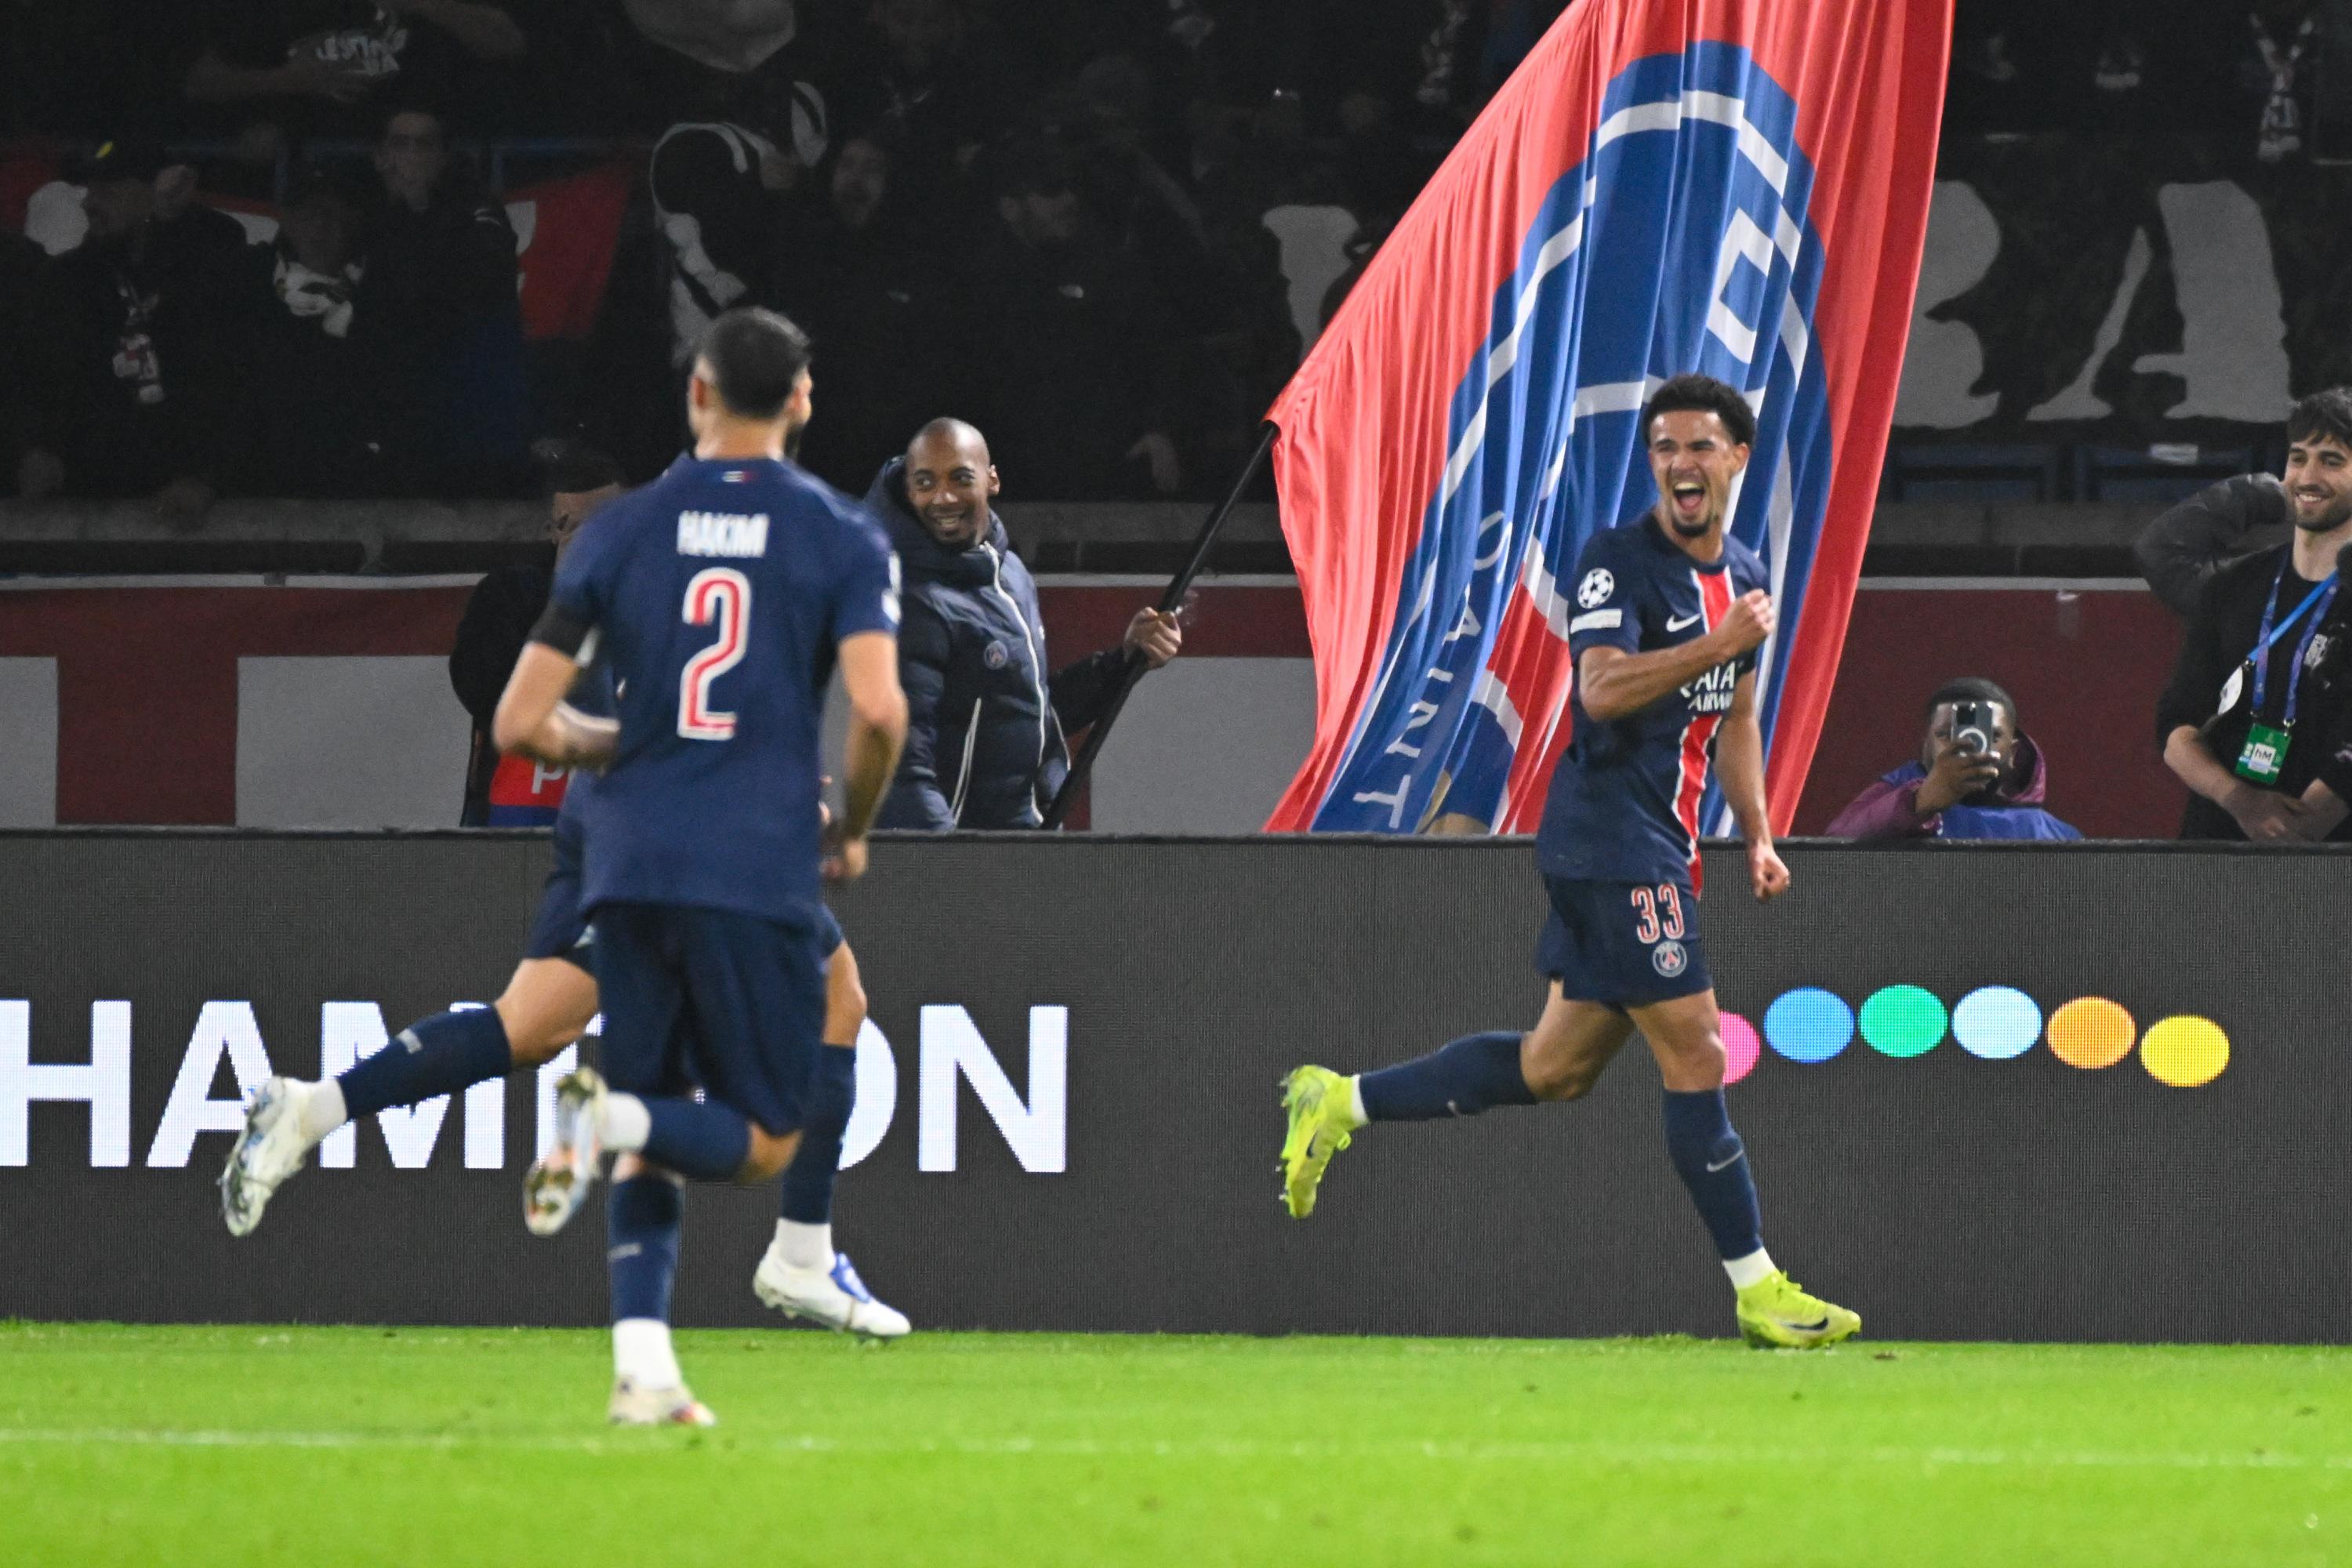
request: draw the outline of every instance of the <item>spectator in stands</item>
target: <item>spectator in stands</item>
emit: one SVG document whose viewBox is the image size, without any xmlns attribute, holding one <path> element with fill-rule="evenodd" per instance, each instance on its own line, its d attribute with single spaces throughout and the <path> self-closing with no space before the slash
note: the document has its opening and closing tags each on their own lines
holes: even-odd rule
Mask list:
<svg viewBox="0 0 2352 1568">
<path fill-rule="evenodd" d="M 1865 840 L 1921 838 L 2075 840 L 2081 833 L 2046 810 L 2047 766 L 2042 752 L 2021 729 L 2015 702 L 2002 688 L 1985 679 L 1965 678 L 1946 682 L 1928 698 L 1919 756 L 1887 773 L 1855 798 L 1828 827 L 1830 837 Z"/>
<path fill-rule="evenodd" d="M 180 89 L 192 104 L 226 106 L 292 135 L 367 136 L 381 123 L 381 110 L 373 106 L 396 83 L 400 93 L 444 101 L 488 97 L 468 70 L 468 62 L 513 60 L 526 53 L 526 37 L 502 6 L 486 0 L 238 0 L 214 7 Z"/>
<path fill-rule="evenodd" d="M 65 481 L 60 394 L 70 379 L 72 358 L 65 335 L 56 266 L 38 245 L 20 236 L 0 231 L 0 486 L 19 499 L 37 500 L 58 494 Z"/>
<path fill-rule="evenodd" d="M 854 491 L 904 447 L 906 431 L 920 424 L 931 409 L 968 402 L 966 352 L 952 296 L 952 281 L 936 248 L 915 233 L 899 215 L 892 153 L 877 138 L 860 134 L 843 142 L 814 193 L 793 204 L 785 222 L 776 294 L 793 321 L 810 332 L 818 354 L 815 369 L 824 386 L 820 413 L 806 428 L 798 458 L 802 464 L 838 487 Z"/>
<path fill-rule="evenodd" d="M 333 179 L 314 172 L 296 186 L 280 208 L 279 234 L 272 246 L 252 248 L 273 306 L 258 310 L 249 353 L 257 366 L 256 489 L 272 494 L 296 496 L 369 495 L 384 489 L 381 438 L 369 418 L 371 404 L 366 369 L 352 331 L 360 266 L 357 250 L 362 216 L 358 200 Z"/>
<path fill-rule="evenodd" d="M 702 101 L 694 117 L 670 125 L 655 145 L 648 181 L 656 221 L 667 249 L 673 364 L 682 371 L 690 363 L 711 321 L 730 307 L 776 304 L 772 287 L 783 242 L 788 199 L 801 187 L 803 168 L 821 160 L 826 150 L 827 132 L 816 100 L 793 83 L 777 84 L 767 78 L 710 75 L 701 80 Z"/>
<path fill-rule="evenodd" d="M 1037 495 L 1049 499 L 1175 494 L 1184 482 L 1178 448 L 1168 429 L 1170 400 L 1178 394 L 1162 378 L 1178 337 L 1169 309 L 1131 258 L 1108 246 L 1089 227 L 1066 153 L 1051 141 L 1031 138 L 1010 142 L 995 153 L 993 229 L 971 258 L 966 318 L 971 331 L 982 405 L 997 433 L 996 447 Z"/>
<path fill-rule="evenodd" d="M 516 238 L 502 205 L 480 190 L 467 167 L 451 157 L 446 121 L 432 109 L 403 104 L 386 114 L 373 156 L 384 194 L 365 240 L 364 271 L 353 289 L 353 332 L 380 399 L 377 423 L 392 445 L 387 457 L 406 488 L 426 493 L 489 495 L 514 490 L 523 458 L 526 415 Z"/>
<path fill-rule="evenodd" d="M 610 458 L 582 444 L 557 441 L 541 444 L 551 510 L 546 538 L 554 549 L 546 560 L 493 570 L 483 577 L 468 599 L 448 663 L 452 688 L 472 720 L 472 740 L 460 825 L 470 826 L 551 826 L 568 784 L 568 774 L 521 756 L 501 757 L 489 733 L 496 707 L 530 633 L 546 606 L 556 564 L 588 516 L 623 492 L 622 475 Z"/>
<path fill-rule="evenodd" d="M 235 356 L 251 311 L 238 287 L 247 277 L 244 231 L 233 218 L 194 202 L 195 174 L 152 144 L 125 139 L 106 142 L 80 171 L 89 226 L 82 245 L 60 259 L 61 300 L 73 358 L 71 375 L 57 391 L 71 416 L 58 422 L 65 485 L 70 493 L 88 496 L 152 496 L 165 514 L 189 520 L 208 509 L 239 437 Z"/>
<path fill-rule="evenodd" d="M 2192 792 L 2181 829 L 2182 837 L 2352 841 L 2352 681 L 2344 678 L 2345 655 L 2352 639 L 2352 601 L 2337 590 L 2344 550 L 2352 545 L 2352 388 L 2339 387 L 2303 399 L 2286 422 L 2289 454 L 2282 493 L 2294 531 L 2290 542 L 2236 560 L 2210 576 L 2191 616 L 2173 677 L 2158 705 L 2158 735 L 2168 765 Z M 2208 493 L 2220 510 L 2267 508 L 2272 488 L 2235 479 Z"/>
<path fill-rule="evenodd" d="M 869 128 L 887 140 L 898 154 L 899 185 L 915 210 L 929 211 L 975 163 L 983 148 L 1009 124 L 1018 86 L 1015 64 L 983 46 L 961 0 L 872 0 L 866 32 L 852 43 L 843 71 L 838 111 L 844 122 Z"/>
<path fill-rule="evenodd" d="M 1096 721 L 1118 689 L 1131 653 L 1156 669 L 1181 650 L 1175 617 L 1148 609 L 1137 612 L 1120 647 L 1096 654 L 1050 675 L 1036 588 L 990 504 L 1001 483 L 982 433 L 961 421 L 940 418 L 919 430 L 904 456 L 885 466 L 866 497 L 867 505 L 890 531 L 904 574 L 903 619 L 899 637 L 900 679 L 910 704 L 908 738 L 896 782 L 879 819 L 880 826 L 936 830 L 1035 828 L 1067 772 L 1067 738 Z"/>
</svg>

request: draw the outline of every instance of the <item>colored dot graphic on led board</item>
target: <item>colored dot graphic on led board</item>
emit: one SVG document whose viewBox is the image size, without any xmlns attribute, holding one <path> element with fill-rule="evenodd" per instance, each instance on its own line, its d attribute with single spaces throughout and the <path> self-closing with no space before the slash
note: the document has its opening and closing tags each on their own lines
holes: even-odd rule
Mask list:
<svg viewBox="0 0 2352 1568">
<path fill-rule="evenodd" d="M 2101 997 L 2083 997 L 2068 1002 L 2050 1016 L 2046 1030 L 2052 1052 L 2068 1065 L 2085 1069 L 2110 1068 L 2129 1054 L 2137 1037 L 2137 1027 L 2130 1013 L 2117 1003 Z"/>
<path fill-rule="evenodd" d="M 1764 1037 L 1775 1052 L 1794 1062 L 1817 1063 L 1836 1057 L 1852 1040 L 1855 1028 L 1854 1015 L 1847 1004 L 1834 994 L 1817 987 L 1805 987 L 1785 993 L 1770 1005 L 1764 1018 Z"/>
<path fill-rule="evenodd" d="M 1925 1054 L 1944 1039 L 1948 1020 L 1944 1005 L 1934 994 L 1917 985 L 1899 984 L 1879 989 L 1865 1001 L 1859 1016 L 1860 1031 L 1866 1041 L 1883 1055 L 1906 1059 Z"/>
<path fill-rule="evenodd" d="M 2042 1036 L 2043 1019 L 2040 1006 L 2021 991 L 2007 986 L 1984 986 L 1968 993 L 1953 1009 L 1951 1026 L 1954 1038 L 1969 1054 L 1989 1060 L 2010 1060 L 2032 1049 Z"/>
<path fill-rule="evenodd" d="M 1725 1013 L 1719 1017 L 1719 1033 L 1726 1055 L 1725 1082 L 1727 1086 L 1738 1082 L 1753 1071 L 1761 1054 L 1761 1042 L 1755 1027 L 1747 1018 L 1738 1014 Z"/>
<path fill-rule="evenodd" d="M 1841 996 L 1822 987 L 1801 987 L 1784 993 L 1766 1007 L 1760 1029 L 1741 1014 L 1720 1015 L 1727 1085 L 1753 1074 L 1766 1051 L 1800 1064 L 1822 1063 L 1842 1054 L 1858 1033 L 1878 1054 L 1903 1060 L 1927 1055 L 1948 1035 L 1971 1057 L 2000 1062 L 2022 1057 L 2044 1039 L 2058 1060 L 2081 1070 L 2116 1067 L 2137 1048 L 2142 1067 L 2161 1085 L 2198 1089 L 2212 1082 L 2227 1069 L 2233 1049 L 2226 1031 L 2214 1020 L 2193 1015 L 2164 1016 L 2143 1032 L 2128 1008 L 2105 996 L 2077 996 L 2045 1016 L 2038 1002 L 2015 986 L 1990 985 L 1970 989 L 1948 1011 L 1941 998 L 1925 987 L 1905 984 L 1882 987 L 1866 997 L 1858 1015 Z"/>
<path fill-rule="evenodd" d="M 2229 1064 L 2230 1047 L 2227 1035 L 2211 1020 L 2191 1016 L 2167 1017 L 2150 1027 L 2141 1045 L 2141 1059 L 2148 1073 L 2160 1082 L 2175 1088 L 2199 1088 L 2215 1079 Z"/>
</svg>

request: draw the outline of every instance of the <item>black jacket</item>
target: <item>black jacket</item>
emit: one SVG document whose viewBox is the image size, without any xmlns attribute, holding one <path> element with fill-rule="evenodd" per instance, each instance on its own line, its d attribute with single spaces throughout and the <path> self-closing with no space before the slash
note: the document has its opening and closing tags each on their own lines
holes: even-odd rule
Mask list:
<svg viewBox="0 0 2352 1568">
<path fill-rule="evenodd" d="M 496 709 L 533 627 L 546 608 L 554 573 L 550 563 L 504 567 L 486 574 L 469 596 L 448 662 L 452 688 L 472 720 L 472 739 L 461 818 L 462 826 L 476 826 L 488 825 L 490 784 L 500 756 L 490 736 Z"/>
<path fill-rule="evenodd" d="M 1092 655 L 1049 677 L 1044 631 L 1034 578 L 1010 548 L 1002 522 L 992 513 L 985 539 L 962 552 L 940 545 L 923 527 L 904 498 L 901 458 L 884 466 L 866 498 L 868 508 L 888 529 L 903 569 L 903 616 L 899 635 L 899 673 L 910 710 L 907 742 L 894 786 L 877 821 L 880 827 L 938 830 L 1034 828 L 1067 770 L 1066 735 L 1092 724 L 1118 688 L 1126 656 L 1123 647 Z"/>
<path fill-rule="evenodd" d="M 2158 597 L 2185 619 L 2195 615 L 2203 589 L 2225 565 L 2276 541 L 2265 531 L 2284 527 L 2292 521 L 2283 481 L 2269 474 L 2248 474 L 2220 481 L 2165 511 L 2135 542 L 2134 552 L 2144 576 Z"/>
<path fill-rule="evenodd" d="M 2280 587 L 2277 614 L 2284 617 L 2313 588 L 2290 569 L 2283 582 L 2277 574 L 2290 547 L 2283 546 L 2231 563 L 2211 574 L 2191 616 L 2171 681 L 2158 702 L 2156 739 L 2160 749 L 2177 728 L 2211 726 L 2204 741 L 2224 768 L 2236 762 L 2254 717 L 2250 684 L 2229 712 L 2215 717 L 2222 688 L 2259 641 L 2261 616 L 2275 582 Z M 2306 670 L 2284 771 L 2274 788 L 2297 796 L 2316 778 L 2340 796 L 2352 801 L 2352 683 L 2338 679 L 2334 685 Z M 2286 693 L 2305 630 L 2300 624 L 2276 641 L 2268 654 L 2263 721 L 2273 726 L 2283 724 Z M 2184 811 L 2181 837 L 2243 839 L 2244 834 L 2226 810 L 2192 794 Z M 2352 603 L 2339 595 L 2322 630 L 2335 638 L 2352 637 Z M 2352 841 L 2352 816 L 2331 834 L 2331 841 Z"/>
</svg>

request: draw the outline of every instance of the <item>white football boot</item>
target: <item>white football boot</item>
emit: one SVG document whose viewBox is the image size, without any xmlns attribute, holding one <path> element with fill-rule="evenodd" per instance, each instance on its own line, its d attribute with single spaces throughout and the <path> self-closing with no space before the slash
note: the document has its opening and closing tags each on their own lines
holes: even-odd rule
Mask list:
<svg viewBox="0 0 2352 1568">
<path fill-rule="evenodd" d="M 550 1149 L 527 1170 L 524 1184 L 525 1223 L 531 1234 L 549 1237 L 559 1232 L 583 1206 L 597 1175 L 602 1152 L 600 1128 L 606 1089 L 603 1079 L 593 1068 L 582 1067 L 564 1076 L 556 1085 L 553 1139 Z M 615 1390 L 615 1409 L 621 1394 Z"/>
<path fill-rule="evenodd" d="M 302 1167 L 313 1144 L 302 1132 L 303 1109 L 318 1086 L 274 1076 L 251 1093 L 246 1103 L 244 1124 L 218 1182 L 223 1217 L 232 1237 L 246 1237 L 257 1227 L 273 1192 Z"/>
<path fill-rule="evenodd" d="M 614 1380 L 608 1408 L 608 1419 L 612 1425 L 633 1426 L 677 1426 L 706 1427 L 717 1426 L 717 1416 L 683 1384 L 662 1388 L 643 1387 L 626 1377 Z"/>
<path fill-rule="evenodd" d="M 875 1299 L 864 1285 L 846 1254 L 837 1253 L 831 1269 L 796 1268 L 785 1263 L 779 1249 L 772 1244 L 754 1274 L 753 1287 L 759 1300 L 790 1317 L 809 1321 L 834 1331 L 850 1332 L 870 1341 L 897 1339 L 911 1331 L 908 1317 Z"/>
</svg>

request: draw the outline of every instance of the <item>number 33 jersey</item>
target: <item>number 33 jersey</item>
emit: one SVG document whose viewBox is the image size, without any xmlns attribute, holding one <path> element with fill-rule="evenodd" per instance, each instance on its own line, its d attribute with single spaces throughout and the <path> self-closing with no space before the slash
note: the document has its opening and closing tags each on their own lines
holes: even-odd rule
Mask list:
<svg viewBox="0 0 2352 1568">
<path fill-rule="evenodd" d="M 1549 877 L 1650 884 L 1685 879 L 1696 889 L 1701 808 L 1712 767 L 1717 733 L 1731 707 L 1737 681 L 1757 666 L 1756 651 L 1716 667 L 1634 714 L 1608 723 L 1593 721 L 1582 707 L 1580 680 L 1571 698 L 1571 738 L 1554 773 L 1538 837 L 1538 868 Z M 1568 591 L 1571 656 L 1580 661 L 1587 649 L 1607 647 L 1638 654 L 1672 647 L 1707 635 L 1748 591 L 1769 587 L 1764 569 L 1753 552 L 1727 536 L 1717 562 L 1701 564 L 1667 539 L 1653 513 L 1596 534 L 1585 545 Z"/>
<path fill-rule="evenodd" d="M 583 905 L 633 901 L 723 909 L 805 927 L 819 910 L 820 715 L 841 642 L 862 633 L 897 634 L 898 565 L 881 529 L 856 504 L 789 462 L 684 458 L 650 485 L 612 501 L 589 520 L 560 564 L 539 640 L 578 657 L 586 639 L 613 679 L 621 732 L 615 759 L 580 808 L 586 843 Z"/>
</svg>

